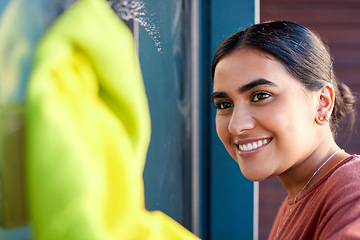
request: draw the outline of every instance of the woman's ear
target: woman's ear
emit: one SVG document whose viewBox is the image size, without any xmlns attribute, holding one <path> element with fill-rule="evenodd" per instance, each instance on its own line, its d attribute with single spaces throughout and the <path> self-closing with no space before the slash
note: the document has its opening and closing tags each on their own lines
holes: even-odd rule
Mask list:
<svg viewBox="0 0 360 240">
<path fill-rule="evenodd" d="M 331 84 L 327 84 L 322 88 L 320 89 L 317 95 L 318 105 L 316 117 L 315 122 L 319 125 L 323 125 L 327 122 L 329 122 L 330 118 L 334 105 L 335 99 L 335 95 L 333 86 Z"/>
</svg>

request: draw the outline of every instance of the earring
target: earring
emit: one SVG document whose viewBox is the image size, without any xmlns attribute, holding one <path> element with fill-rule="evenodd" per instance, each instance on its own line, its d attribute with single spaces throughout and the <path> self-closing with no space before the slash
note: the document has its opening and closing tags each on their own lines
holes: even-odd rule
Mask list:
<svg viewBox="0 0 360 240">
<path fill-rule="evenodd" d="M 328 123 L 329 121 L 329 119 L 325 116 L 320 116 L 318 117 L 319 121 L 324 121 L 325 119 Z"/>
</svg>

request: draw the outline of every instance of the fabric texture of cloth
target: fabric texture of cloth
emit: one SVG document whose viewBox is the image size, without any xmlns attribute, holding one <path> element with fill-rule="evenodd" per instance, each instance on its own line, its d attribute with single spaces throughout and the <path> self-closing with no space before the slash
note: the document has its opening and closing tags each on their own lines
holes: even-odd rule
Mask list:
<svg viewBox="0 0 360 240">
<path fill-rule="evenodd" d="M 319 180 L 300 195 L 284 225 L 283 224 L 293 203 L 294 199 L 287 198 L 282 204 L 278 212 L 268 239 L 274 239 L 279 226 L 283 226 L 280 231 L 277 239 L 301 239 L 305 240 L 312 239 L 326 240 L 333 239 L 360 239 L 360 157 L 357 155 L 353 155 L 338 164 Z"/>
<path fill-rule="evenodd" d="M 26 100 L 26 163 L 29 210 L 31 225 L 36 240 L 65 240 L 152 239 L 199 239 L 171 218 L 161 212 L 148 212 L 145 208 L 143 182 L 142 176 L 150 137 L 150 116 L 139 64 L 131 32 L 115 14 L 104 0 L 79 0 L 58 19 L 45 34 L 36 51 L 33 69 L 29 83 Z"/>
</svg>

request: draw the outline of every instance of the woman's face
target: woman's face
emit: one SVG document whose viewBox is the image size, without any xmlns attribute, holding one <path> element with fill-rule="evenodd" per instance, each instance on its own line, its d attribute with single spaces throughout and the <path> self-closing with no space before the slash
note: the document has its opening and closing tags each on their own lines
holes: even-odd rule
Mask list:
<svg viewBox="0 0 360 240">
<path fill-rule="evenodd" d="M 269 177 L 279 175 L 300 164 L 314 151 L 317 145 L 315 121 L 317 106 L 316 94 L 305 89 L 302 84 L 289 73 L 282 65 L 270 55 L 255 49 L 245 48 L 233 52 L 222 58 L 216 67 L 214 77 L 214 86 L 212 99 L 217 109 L 216 120 L 216 126 L 217 134 L 231 156 L 237 161 L 244 176 L 253 181 L 259 181 Z"/>
</svg>

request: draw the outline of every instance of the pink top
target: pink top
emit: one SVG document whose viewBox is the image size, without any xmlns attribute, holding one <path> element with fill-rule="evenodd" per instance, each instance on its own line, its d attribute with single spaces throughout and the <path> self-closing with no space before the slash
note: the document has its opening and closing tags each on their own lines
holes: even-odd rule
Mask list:
<svg viewBox="0 0 360 240">
<path fill-rule="evenodd" d="M 315 239 L 360 239 L 360 156 L 356 155 L 352 155 L 338 164 L 319 180 L 303 192 L 298 198 L 288 218 L 283 226 L 284 221 L 287 216 L 295 198 L 289 198 L 285 199 L 280 208 L 275 219 L 270 235 L 268 239 L 271 240 L 275 238 L 279 226 L 282 226 L 277 239 L 302 239 L 306 240 Z"/>
</svg>

